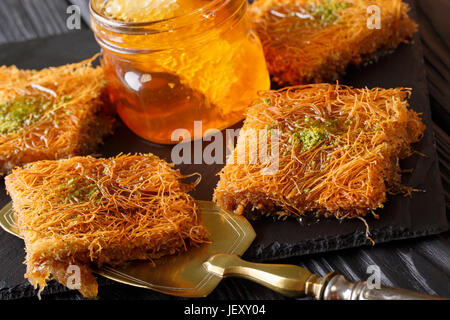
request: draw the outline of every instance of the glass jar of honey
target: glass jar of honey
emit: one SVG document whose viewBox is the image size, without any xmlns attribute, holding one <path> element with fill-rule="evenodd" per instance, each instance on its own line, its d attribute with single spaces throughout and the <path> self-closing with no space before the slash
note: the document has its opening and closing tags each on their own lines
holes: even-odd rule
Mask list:
<svg viewBox="0 0 450 320">
<path fill-rule="evenodd" d="M 247 15 L 247 0 L 91 0 L 91 25 L 97 40 L 103 50 L 101 62 L 105 72 L 109 96 L 124 123 L 139 136 L 156 143 L 169 144 L 177 142 L 178 138 L 172 136 L 174 131 L 182 128 L 187 130 L 191 139 L 201 138 L 210 129 L 221 130 L 238 122 L 243 118 L 246 108 L 257 96 L 257 91 L 270 89 L 270 81 L 261 44 L 252 30 Z M 194 122 L 201 121 L 201 130 L 194 130 Z"/>
</svg>

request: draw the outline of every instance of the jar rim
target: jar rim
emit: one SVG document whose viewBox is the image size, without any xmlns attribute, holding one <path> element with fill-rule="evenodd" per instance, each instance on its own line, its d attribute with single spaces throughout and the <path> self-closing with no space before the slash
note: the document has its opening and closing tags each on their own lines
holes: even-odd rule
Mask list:
<svg viewBox="0 0 450 320">
<path fill-rule="evenodd" d="M 189 39 L 190 45 L 199 45 L 209 40 L 210 34 L 218 32 L 222 26 L 227 25 L 231 28 L 237 23 L 243 19 L 247 11 L 248 4 L 247 0 L 213 0 L 207 5 L 186 14 L 166 19 L 147 22 L 125 22 L 111 19 L 99 14 L 94 11 L 95 7 L 94 2 L 102 0 L 90 0 L 91 9 L 91 27 L 98 43 L 104 49 L 121 54 L 145 54 L 159 50 L 172 48 L 176 43 L 178 47 L 180 39 Z M 125 42 L 123 36 L 127 37 Z M 183 44 L 188 45 L 186 41 Z"/>
<path fill-rule="evenodd" d="M 90 0 L 89 3 L 90 13 L 92 18 L 101 23 L 105 27 L 113 29 L 117 31 L 133 31 L 134 34 L 137 29 L 144 29 L 151 26 L 163 23 L 172 23 L 176 24 L 177 21 L 181 21 L 187 19 L 192 19 L 196 16 L 206 16 L 210 13 L 223 7 L 233 0 L 214 0 L 206 5 L 194 10 L 181 15 L 176 16 L 164 19 L 140 22 L 129 22 L 112 19 L 107 17 L 101 13 L 94 7 L 94 3 L 100 0 Z"/>
</svg>

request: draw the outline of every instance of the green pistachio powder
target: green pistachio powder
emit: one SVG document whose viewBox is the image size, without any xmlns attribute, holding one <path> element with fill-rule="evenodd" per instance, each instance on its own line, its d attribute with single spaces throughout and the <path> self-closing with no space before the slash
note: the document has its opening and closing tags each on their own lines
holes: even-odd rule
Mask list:
<svg viewBox="0 0 450 320">
<path fill-rule="evenodd" d="M 339 11 L 346 9 L 349 5 L 349 3 L 344 1 L 328 0 L 323 0 L 320 4 L 316 4 L 312 2 L 310 2 L 308 9 L 311 13 L 314 18 L 321 21 L 325 24 L 331 24 L 337 22 L 339 18 Z"/>
<path fill-rule="evenodd" d="M 57 194 L 63 195 L 63 199 L 60 199 L 66 203 L 80 203 L 89 201 L 95 198 L 100 192 L 100 188 L 97 184 L 95 180 L 93 181 L 82 176 L 67 176 L 57 188 Z"/>
<path fill-rule="evenodd" d="M 37 121 L 46 110 L 50 107 L 52 103 L 39 98 L 21 97 L 16 97 L 8 101 L 0 104 L 0 133 L 5 134 L 16 133 L 19 129 L 29 125 Z"/>
<path fill-rule="evenodd" d="M 21 129 L 30 125 L 36 122 L 51 111 L 63 106 L 73 98 L 70 96 L 62 96 L 59 102 L 57 103 L 43 97 L 17 96 L 5 102 L 0 102 L 0 134 L 7 134 L 18 133 Z"/>
<path fill-rule="evenodd" d="M 338 119 L 318 119 L 307 116 L 303 121 L 295 121 L 289 125 L 292 127 L 288 129 L 289 138 L 287 148 L 282 155 L 286 155 L 290 150 L 294 150 L 296 153 L 301 154 L 313 149 L 321 143 L 329 139 L 331 135 L 340 135 L 346 132 L 348 128 L 352 125 L 353 121 L 349 120 L 342 121 Z M 266 126 L 266 130 L 276 129 L 279 125 L 274 122 L 272 124 Z M 328 166 L 327 161 L 321 164 L 320 170 L 324 170 Z M 270 98 L 265 98 L 263 102 L 267 105 L 271 104 Z M 339 140 L 329 141 L 335 145 L 339 145 Z M 343 144 L 342 149 L 347 150 L 349 146 Z M 315 166 L 315 161 L 311 161 L 311 165 Z M 327 160 L 331 160 L 328 157 Z"/>
<path fill-rule="evenodd" d="M 99 181 L 95 173 L 93 172 L 84 172 L 84 175 L 78 175 L 76 174 L 65 177 L 56 189 L 55 195 L 58 201 L 66 204 L 70 204 L 92 202 L 97 205 L 101 203 L 103 183 Z M 141 154 L 143 156 L 155 159 L 159 159 L 157 156 L 151 153 Z M 143 182 L 145 178 L 142 175 L 139 179 L 140 182 Z M 79 217 L 79 215 L 74 215 L 72 219 Z M 88 210 L 86 207 L 84 210 Z"/>
<path fill-rule="evenodd" d="M 296 127 L 300 127 L 293 132 L 290 137 L 289 142 L 296 148 L 301 147 L 300 153 L 307 152 L 326 139 L 332 134 L 339 134 L 340 129 L 340 125 L 339 120 L 336 119 L 323 121 L 318 119 L 315 119 L 310 117 L 306 117 L 303 123 L 295 122 Z"/>
</svg>

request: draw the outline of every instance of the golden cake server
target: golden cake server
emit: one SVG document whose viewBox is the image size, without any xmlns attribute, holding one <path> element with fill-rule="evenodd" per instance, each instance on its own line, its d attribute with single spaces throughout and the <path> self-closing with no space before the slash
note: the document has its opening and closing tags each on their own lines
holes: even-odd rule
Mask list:
<svg viewBox="0 0 450 320">
<path fill-rule="evenodd" d="M 249 279 L 287 296 L 294 297 L 309 296 L 325 300 L 383 300 L 406 299 L 443 299 L 400 289 L 384 287 L 377 289 L 371 288 L 364 282 L 351 283 L 335 272 L 320 277 L 299 266 L 291 265 L 252 263 L 243 260 L 239 257 L 245 252 L 254 240 L 256 235 L 250 223 L 242 216 L 235 215 L 219 208 L 214 203 L 207 201 L 199 201 L 203 224 L 207 227 L 210 233 L 211 244 L 191 249 L 184 253 L 176 256 L 163 257 L 154 263 L 138 261 L 127 263 L 117 267 L 106 266 L 96 271 L 99 275 L 128 285 L 150 289 L 170 295 L 186 297 L 204 297 L 211 293 L 219 283 L 223 277 L 237 277 Z M 4 230 L 16 236 L 20 237 L 16 227 L 11 202 L 0 211 L 0 224 Z"/>
</svg>

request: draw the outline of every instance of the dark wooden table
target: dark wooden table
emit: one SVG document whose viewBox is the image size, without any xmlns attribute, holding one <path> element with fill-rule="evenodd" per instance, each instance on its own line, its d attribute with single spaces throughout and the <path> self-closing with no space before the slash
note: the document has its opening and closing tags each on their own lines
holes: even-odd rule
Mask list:
<svg viewBox="0 0 450 320">
<path fill-rule="evenodd" d="M 378 245 L 374 247 L 352 249 L 311 256 L 306 256 L 277 261 L 281 263 L 290 263 L 303 266 L 320 275 L 336 270 L 343 274 L 349 280 L 356 281 L 368 279 L 367 267 L 374 264 L 380 267 L 382 275 L 381 284 L 404 288 L 425 293 L 450 297 L 450 231 L 439 235 Z M 445 192 L 448 218 L 450 203 L 450 139 L 449 135 L 450 119 L 450 58 L 449 54 L 450 40 L 450 28 L 448 24 L 448 17 L 450 13 L 450 0 L 416 0 L 417 15 L 424 52 L 428 85 L 441 172 L 441 177 Z M 83 20 L 81 28 L 88 29 L 88 0 L 0 0 L 0 44 L 22 41 L 69 32 L 66 23 L 68 5 L 77 4 L 81 9 Z M 228 279 L 222 282 L 209 298 L 214 299 L 284 299 L 284 297 L 249 281 Z M 154 299 L 167 300 L 173 297 L 142 289 L 133 288 L 114 283 L 101 281 L 100 296 L 104 299 Z M 65 290 L 55 294 L 49 293 L 44 295 L 43 299 L 83 299 L 78 292 Z M 17 294 L 10 294 L 8 290 L 0 289 L 1 299 L 18 298 Z"/>
</svg>

